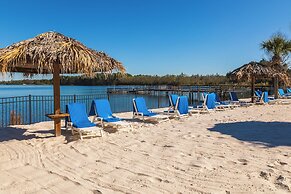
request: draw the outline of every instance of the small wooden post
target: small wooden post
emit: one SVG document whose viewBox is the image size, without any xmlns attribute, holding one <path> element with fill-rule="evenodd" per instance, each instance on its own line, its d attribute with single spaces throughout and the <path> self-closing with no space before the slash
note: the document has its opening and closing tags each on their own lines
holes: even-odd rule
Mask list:
<svg viewBox="0 0 291 194">
<path fill-rule="evenodd" d="M 255 101 L 255 95 L 254 97 L 255 89 L 255 77 L 256 76 L 252 75 L 251 86 L 251 100 L 253 104 Z"/>
<path fill-rule="evenodd" d="M 60 110 L 60 65 L 58 64 L 54 64 L 53 78 L 53 82 L 54 98 L 54 114 L 56 115 L 61 113 Z M 60 136 L 61 134 L 61 119 L 59 118 L 55 118 L 54 121 L 55 136 Z"/>
</svg>

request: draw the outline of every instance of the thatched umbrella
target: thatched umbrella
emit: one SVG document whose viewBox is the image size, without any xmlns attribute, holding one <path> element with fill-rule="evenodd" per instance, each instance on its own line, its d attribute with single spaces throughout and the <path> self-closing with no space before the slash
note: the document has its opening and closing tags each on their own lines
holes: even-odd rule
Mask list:
<svg viewBox="0 0 291 194">
<path fill-rule="evenodd" d="M 254 102 L 254 98 L 255 84 L 255 79 L 258 78 L 262 78 L 260 79 L 267 78 L 274 78 L 276 83 L 277 78 L 283 81 L 284 83 L 288 83 L 289 81 L 288 75 L 286 71 L 280 66 L 277 65 L 275 66 L 266 61 L 256 62 L 253 61 L 238 68 L 234 70 L 230 73 L 227 75 L 231 78 L 235 80 L 243 80 L 250 81 L 252 90 L 251 89 L 252 95 L 251 93 L 252 98 L 252 102 Z M 279 88 L 276 89 L 275 87 L 275 96 L 278 89 Z M 277 85 L 275 82 L 275 86 Z"/>
<path fill-rule="evenodd" d="M 103 53 L 97 52 L 88 48 L 81 43 L 73 39 L 56 32 L 47 32 L 30 39 L 19 42 L 0 50 L 0 67 L 3 72 L 21 72 L 27 75 L 32 74 L 44 74 L 53 73 L 54 104 L 54 114 L 50 117 L 54 119 L 54 124 L 56 136 L 61 135 L 61 126 L 60 120 L 63 116 L 60 111 L 60 74 L 83 74 L 92 77 L 97 72 L 111 72 L 114 70 L 124 72 L 125 70 L 121 63 L 115 60 Z"/>
</svg>

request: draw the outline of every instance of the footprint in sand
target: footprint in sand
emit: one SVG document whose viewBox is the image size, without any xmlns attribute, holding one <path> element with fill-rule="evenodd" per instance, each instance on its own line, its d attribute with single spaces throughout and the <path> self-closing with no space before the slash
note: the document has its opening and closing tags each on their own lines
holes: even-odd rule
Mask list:
<svg viewBox="0 0 291 194">
<path fill-rule="evenodd" d="M 274 183 L 276 187 L 284 190 L 290 191 L 290 190 L 289 186 L 284 182 L 287 182 L 285 176 L 284 178 L 281 174 L 279 177 L 278 176 Z"/>
<path fill-rule="evenodd" d="M 152 182 L 160 182 L 169 183 L 171 182 L 165 179 L 166 180 L 164 180 L 158 177 L 149 177 L 149 180 Z"/>
<path fill-rule="evenodd" d="M 102 194 L 102 192 L 98 190 L 94 190 L 93 193 L 94 194 Z"/>
<path fill-rule="evenodd" d="M 193 164 L 190 164 L 191 167 L 199 168 L 203 168 L 199 165 Z"/>
<path fill-rule="evenodd" d="M 265 180 L 269 180 L 269 178 L 271 175 L 271 173 L 266 173 L 268 172 L 261 171 L 260 173 L 260 177 L 264 178 Z"/>
<path fill-rule="evenodd" d="M 277 163 L 283 166 L 288 164 L 288 163 L 280 161 L 279 159 L 277 162 Z"/>
<path fill-rule="evenodd" d="M 244 159 L 238 159 L 239 162 L 243 165 L 247 165 L 248 164 L 248 160 Z"/>
</svg>

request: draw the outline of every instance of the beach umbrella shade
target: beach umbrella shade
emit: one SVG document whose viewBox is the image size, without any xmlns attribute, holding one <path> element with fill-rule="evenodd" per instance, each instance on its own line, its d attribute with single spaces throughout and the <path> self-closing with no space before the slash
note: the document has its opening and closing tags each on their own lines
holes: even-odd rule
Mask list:
<svg viewBox="0 0 291 194">
<path fill-rule="evenodd" d="M 125 72 L 125 69 L 121 63 L 102 52 L 98 52 L 92 49 L 88 48 L 80 42 L 74 39 L 65 36 L 60 33 L 54 32 L 46 32 L 33 38 L 16 43 L 0 50 L 0 67 L 2 72 L 21 72 L 26 75 L 37 74 L 53 74 L 54 105 L 54 127 L 56 136 L 60 136 L 61 132 L 60 119 L 62 115 L 60 111 L 60 74 L 82 74 L 89 77 L 93 77 L 96 72 L 101 73 L 109 73 L 116 70 L 116 71 Z"/>
<path fill-rule="evenodd" d="M 251 90 L 252 102 L 254 102 L 254 98 L 255 84 L 255 80 L 258 78 L 263 79 L 270 78 L 274 78 L 276 83 L 276 80 L 280 79 L 282 81 L 286 84 L 290 83 L 289 82 L 289 78 L 287 72 L 281 66 L 277 65 L 273 65 L 269 62 L 265 61 L 257 62 L 253 61 L 240 67 L 234 70 L 228 74 L 229 77 L 234 80 L 238 81 L 242 81 L 242 80 L 251 82 Z M 275 95 L 278 88 L 275 87 Z"/>
</svg>

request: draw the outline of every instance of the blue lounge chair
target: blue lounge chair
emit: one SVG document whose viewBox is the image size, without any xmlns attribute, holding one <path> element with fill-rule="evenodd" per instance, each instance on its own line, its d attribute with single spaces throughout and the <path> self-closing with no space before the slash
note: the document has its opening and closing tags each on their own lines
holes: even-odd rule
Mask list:
<svg viewBox="0 0 291 194">
<path fill-rule="evenodd" d="M 265 104 L 269 102 L 268 96 L 268 92 L 262 92 L 262 95 L 261 93 L 260 97 L 256 102 L 256 104 Z"/>
<path fill-rule="evenodd" d="M 112 113 L 109 101 L 106 99 L 96 99 L 92 101 L 92 102 L 90 111 L 89 116 L 94 116 L 94 121 L 100 121 L 103 127 L 106 125 L 108 125 L 114 127 L 128 127 L 132 128 L 132 127 L 129 123 L 122 121 L 123 120 L 113 115 L 113 113 Z"/>
<path fill-rule="evenodd" d="M 189 115 L 189 111 L 188 98 L 187 96 L 180 96 L 177 101 L 177 111 L 180 117 L 181 116 L 187 116 Z"/>
<path fill-rule="evenodd" d="M 143 121 L 147 119 L 148 120 L 159 122 L 165 121 L 169 120 L 169 117 L 167 115 L 163 115 L 149 111 L 146 105 L 146 103 L 143 97 L 138 97 L 133 99 L 133 118 L 142 118 Z"/>
<path fill-rule="evenodd" d="M 98 136 L 97 134 L 97 131 L 100 135 L 99 136 L 102 136 L 102 129 L 101 127 L 97 127 L 96 124 L 92 123 L 88 118 L 88 116 L 86 110 L 85 104 L 79 103 L 71 103 L 67 105 L 67 109 L 70 116 L 69 117 L 68 127 L 70 127 L 73 135 L 74 135 L 77 131 L 82 141 L 83 137 L 87 137 Z"/>
<path fill-rule="evenodd" d="M 211 93 L 207 95 L 206 98 L 206 107 L 208 111 L 213 110 L 225 110 L 226 106 L 222 105 L 218 105 L 216 102 L 216 95 L 215 93 Z"/>
<path fill-rule="evenodd" d="M 287 93 L 291 93 L 291 88 L 287 88 Z"/>
<path fill-rule="evenodd" d="M 265 93 L 260 90 L 256 90 L 255 93 L 256 98 L 257 96 L 257 101 L 261 101 L 259 100 L 263 97 L 263 93 Z M 274 100 L 274 97 L 272 97 L 268 96 L 269 101 L 270 100 Z M 267 93 L 268 93 L 268 92 L 267 91 Z"/>
<path fill-rule="evenodd" d="M 174 115 L 180 118 L 183 117 L 185 117 L 191 115 L 190 111 L 188 110 L 190 110 L 188 104 L 188 97 L 186 96 L 179 96 L 177 100 L 177 102 L 175 108 L 173 112 Z"/>
<path fill-rule="evenodd" d="M 189 106 L 188 102 L 188 98 L 187 96 L 179 96 L 175 94 L 171 94 L 173 95 L 169 95 L 169 104 L 170 106 L 168 110 L 164 112 L 170 115 L 179 115 L 177 112 L 178 108 L 179 107 L 183 105 L 179 104 L 178 105 L 179 99 L 181 97 L 182 97 L 181 101 L 183 101 L 180 103 L 184 104 L 187 104 L 188 108 L 188 110 L 187 115 L 189 112 L 190 116 L 192 113 L 199 113 L 199 110 L 198 110 L 192 106 Z M 184 115 L 184 116 L 186 115 L 183 110 L 182 113 L 180 112 L 181 113 L 180 115 Z"/>
<path fill-rule="evenodd" d="M 169 107 L 168 112 L 172 112 L 173 113 L 176 107 L 177 101 L 179 96 L 175 94 L 171 94 L 170 96 L 169 94 Z"/>
<path fill-rule="evenodd" d="M 273 104 L 277 103 L 277 100 L 274 99 L 269 97 L 268 95 L 268 91 L 267 93 L 266 91 L 262 93 L 261 98 L 255 103 L 258 104 Z"/>
<path fill-rule="evenodd" d="M 234 92 L 229 92 L 230 99 L 230 103 L 233 104 L 240 106 L 244 106 L 244 107 L 253 105 L 253 103 L 245 101 L 240 101 L 238 97 L 237 98 L 237 93 L 233 91 Z"/>
<path fill-rule="evenodd" d="M 203 92 L 202 95 L 203 103 L 201 105 L 197 105 L 197 106 L 190 109 L 189 111 L 191 114 L 194 113 L 209 113 L 209 109 L 208 109 L 206 104 L 207 100 L 208 93 L 207 92 Z"/>
<path fill-rule="evenodd" d="M 203 104 L 198 106 L 194 109 L 200 111 L 200 113 L 209 113 L 210 111 L 219 110 L 224 110 L 224 108 L 223 108 L 219 105 L 217 105 L 216 101 L 216 97 L 215 93 L 209 93 L 208 95 L 207 93 L 204 99 Z"/>
<path fill-rule="evenodd" d="M 224 106 L 224 108 L 230 108 L 232 109 L 238 107 L 239 105 L 232 103 L 229 101 L 221 101 L 219 95 L 217 93 L 213 93 L 215 94 L 215 101 L 216 105 Z"/>
<path fill-rule="evenodd" d="M 291 93 L 285 93 L 283 89 L 281 87 L 279 90 L 278 88 L 278 93 L 281 98 L 291 98 Z"/>
<path fill-rule="evenodd" d="M 237 96 L 237 93 L 235 92 L 229 92 L 230 100 L 230 102 L 239 104 L 240 102 Z"/>
</svg>

